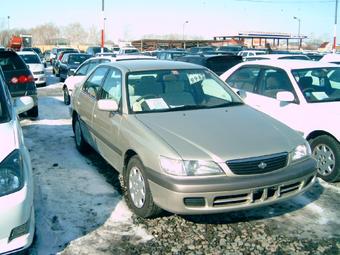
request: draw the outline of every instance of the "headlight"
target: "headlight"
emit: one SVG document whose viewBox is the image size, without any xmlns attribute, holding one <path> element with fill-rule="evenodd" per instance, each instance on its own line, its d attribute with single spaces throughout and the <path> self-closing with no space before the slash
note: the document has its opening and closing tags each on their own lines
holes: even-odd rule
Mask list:
<svg viewBox="0 0 340 255">
<path fill-rule="evenodd" d="M 20 150 L 15 150 L 1 163 L 0 164 L 0 196 L 3 196 L 8 194 L 13 193 L 21 189 L 23 185 L 23 164 L 21 155 L 19 151 Z"/>
<path fill-rule="evenodd" d="M 307 156 L 311 155 L 311 150 L 309 145 L 307 141 L 305 144 L 299 145 L 295 148 L 295 150 L 291 153 L 291 157 L 292 161 L 295 161 L 303 158 Z"/>
<path fill-rule="evenodd" d="M 172 175 L 181 176 L 200 176 L 217 175 L 221 175 L 225 173 L 221 170 L 221 169 L 216 163 L 211 161 L 193 160 L 180 160 L 172 159 L 160 156 L 160 164 L 162 169 L 167 173 Z"/>
</svg>

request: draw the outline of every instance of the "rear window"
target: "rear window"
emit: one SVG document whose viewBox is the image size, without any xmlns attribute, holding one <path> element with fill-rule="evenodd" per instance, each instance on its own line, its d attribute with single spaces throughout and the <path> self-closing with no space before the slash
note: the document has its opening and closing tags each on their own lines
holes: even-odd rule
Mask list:
<svg viewBox="0 0 340 255">
<path fill-rule="evenodd" d="M 30 64 L 40 64 L 41 62 L 38 56 L 36 55 L 20 55 L 20 56 L 24 61 L 25 63 Z"/>
<path fill-rule="evenodd" d="M 0 65 L 2 69 L 4 72 L 9 71 L 25 69 L 27 69 L 27 67 L 23 60 L 14 52 L 9 51 L 5 51 L 0 53 Z"/>
<path fill-rule="evenodd" d="M 90 57 L 89 55 L 70 55 L 69 58 L 69 64 L 79 65 L 84 62 L 84 61 Z"/>
<path fill-rule="evenodd" d="M 218 56 L 220 57 L 215 57 L 207 59 L 207 68 L 208 68 L 217 74 L 220 75 L 232 67 L 241 62 L 242 62 L 242 57 L 230 57 Z"/>
</svg>

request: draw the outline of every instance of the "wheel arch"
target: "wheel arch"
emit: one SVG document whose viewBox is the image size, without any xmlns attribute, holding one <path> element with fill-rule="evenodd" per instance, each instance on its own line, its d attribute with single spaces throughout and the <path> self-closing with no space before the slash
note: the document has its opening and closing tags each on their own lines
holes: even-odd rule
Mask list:
<svg viewBox="0 0 340 255">
<path fill-rule="evenodd" d="M 125 152 L 124 156 L 123 167 L 123 173 L 126 170 L 128 163 L 132 157 L 138 155 L 137 152 L 136 153 L 133 149 L 129 149 Z"/>
<path fill-rule="evenodd" d="M 337 141 L 339 142 L 337 138 L 331 134 L 323 130 L 316 130 L 314 131 L 307 135 L 309 136 L 305 137 L 307 138 L 305 139 L 309 141 L 315 139 L 317 137 L 322 135 L 326 135 L 331 137 Z"/>
</svg>

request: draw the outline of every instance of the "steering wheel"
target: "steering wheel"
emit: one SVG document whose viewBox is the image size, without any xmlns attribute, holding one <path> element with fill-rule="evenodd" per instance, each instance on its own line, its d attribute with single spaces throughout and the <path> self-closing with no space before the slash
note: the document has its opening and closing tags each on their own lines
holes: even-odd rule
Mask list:
<svg viewBox="0 0 340 255">
<path fill-rule="evenodd" d="M 307 88 L 302 91 L 304 94 L 310 92 L 315 92 L 315 89 L 313 88 Z"/>
<path fill-rule="evenodd" d="M 152 94 L 145 94 L 147 95 L 143 95 L 137 98 L 136 101 L 137 102 L 139 102 L 144 99 L 144 100 L 149 99 L 156 98 L 156 95 Z"/>
</svg>

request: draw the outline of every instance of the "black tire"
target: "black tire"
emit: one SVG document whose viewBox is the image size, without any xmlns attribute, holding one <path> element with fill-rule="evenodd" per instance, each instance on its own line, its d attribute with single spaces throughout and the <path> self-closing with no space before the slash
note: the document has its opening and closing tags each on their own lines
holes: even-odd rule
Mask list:
<svg viewBox="0 0 340 255">
<path fill-rule="evenodd" d="M 26 113 L 28 117 L 37 118 L 39 114 L 39 112 L 38 105 L 35 106 L 26 112 Z"/>
<path fill-rule="evenodd" d="M 318 162 L 318 177 L 319 177 L 328 182 L 335 182 L 340 180 L 340 145 L 335 139 L 330 136 L 326 135 L 321 135 L 309 141 L 310 143 L 313 156 Z M 325 149 L 328 156 L 332 159 L 334 163 L 329 165 L 329 166 L 325 172 L 325 166 L 327 166 L 326 158 L 320 152 L 321 147 Z"/>
<path fill-rule="evenodd" d="M 154 203 L 147 178 L 146 177 L 143 164 L 138 156 L 133 156 L 129 161 L 123 176 L 124 180 L 124 188 L 125 186 L 124 195 L 127 203 L 130 209 L 137 215 L 143 218 L 153 218 L 159 215 L 163 210 Z M 136 206 L 133 200 L 131 193 L 132 184 L 129 186 L 131 174 L 132 171 L 136 170 L 137 168 L 142 177 L 142 181 L 144 182 L 144 188 L 145 198 L 141 206 Z"/>
<path fill-rule="evenodd" d="M 70 96 L 68 92 L 68 90 L 69 89 L 65 88 L 63 90 L 64 103 L 65 105 L 69 105 L 70 103 Z"/>
<path fill-rule="evenodd" d="M 85 153 L 89 151 L 89 145 L 85 140 L 82 133 L 80 125 L 80 122 L 78 116 L 76 116 L 74 122 L 74 127 L 75 141 L 76 147 L 79 152 L 84 154 Z"/>
</svg>

